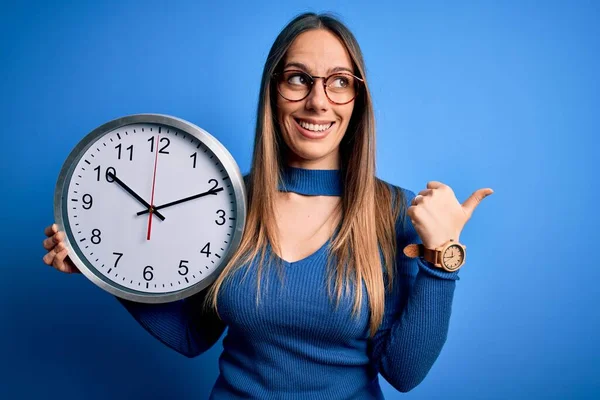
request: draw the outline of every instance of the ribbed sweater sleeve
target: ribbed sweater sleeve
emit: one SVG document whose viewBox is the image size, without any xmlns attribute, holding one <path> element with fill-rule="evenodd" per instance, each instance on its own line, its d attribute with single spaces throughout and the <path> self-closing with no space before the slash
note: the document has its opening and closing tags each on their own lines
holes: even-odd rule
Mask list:
<svg viewBox="0 0 600 400">
<path fill-rule="evenodd" d="M 381 374 L 393 387 L 402 392 L 408 392 L 419 384 L 426 376 L 439 355 L 446 340 L 449 327 L 454 291 L 459 270 L 451 273 L 439 269 L 420 258 L 410 259 L 403 254 L 402 250 L 408 243 L 422 243 L 409 218 L 403 215 L 397 223 L 397 246 L 396 273 L 393 292 L 386 295 L 385 314 L 383 322 L 371 343 L 369 355 Z M 406 208 L 411 202 L 416 193 L 405 189 Z"/>
<path fill-rule="evenodd" d="M 227 325 L 212 311 L 204 312 L 202 306 L 207 289 L 197 294 L 182 300 L 169 303 L 157 304 L 148 304 L 135 302 L 116 297 L 121 302 L 138 323 L 153 336 L 172 349 L 190 358 L 198 356 L 213 346 L 221 336 Z"/>
</svg>

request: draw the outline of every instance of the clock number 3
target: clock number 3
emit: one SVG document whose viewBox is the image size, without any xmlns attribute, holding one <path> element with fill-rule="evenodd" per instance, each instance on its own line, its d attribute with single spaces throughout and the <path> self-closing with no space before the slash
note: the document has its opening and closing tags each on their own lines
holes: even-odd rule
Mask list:
<svg viewBox="0 0 600 400">
<path fill-rule="evenodd" d="M 226 221 L 225 216 L 226 215 L 225 211 L 220 209 L 219 211 L 218 209 L 216 213 L 219 214 L 219 215 L 219 219 L 214 221 L 218 225 L 224 225 Z M 221 214 L 222 212 L 222 215 L 220 215 Z"/>
</svg>

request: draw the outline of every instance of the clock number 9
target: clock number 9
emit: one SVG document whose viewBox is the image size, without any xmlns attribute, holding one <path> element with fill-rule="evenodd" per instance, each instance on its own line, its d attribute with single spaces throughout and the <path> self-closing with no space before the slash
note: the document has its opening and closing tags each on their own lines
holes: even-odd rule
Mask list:
<svg viewBox="0 0 600 400">
<path fill-rule="evenodd" d="M 215 220 L 215 223 L 218 225 L 224 225 L 226 221 L 225 216 L 226 215 L 225 211 L 220 209 L 219 211 L 218 209 L 216 213 L 218 214 L 222 213 L 222 215 L 219 215 L 219 220 Z M 222 222 L 219 221 L 222 220 Z"/>
<path fill-rule="evenodd" d="M 151 266 L 146 266 L 143 271 L 143 275 L 145 280 L 147 281 L 151 281 L 153 279 L 153 275 L 152 270 L 153 272 L 153 267 Z"/>
<path fill-rule="evenodd" d="M 89 194 L 84 194 L 83 199 L 82 197 L 83 204 L 84 202 L 83 208 L 87 210 L 91 209 L 91 208 L 93 204 L 93 199 L 91 195 Z M 87 208 L 86 206 L 87 204 Z"/>
<path fill-rule="evenodd" d="M 108 173 L 111 172 L 112 172 L 112 174 L 116 176 L 116 171 L 114 167 L 108 167 L 105 172 L 105 177 L 107 181 L 111 183 L 114 182 L 114 179 L 109 177 Z M 94 167 L 94 171 L 97 171 L 97 181 L 100 181 L 100 173 L 101 167 L 99 166 L 95 168 Z"/>
</svg>

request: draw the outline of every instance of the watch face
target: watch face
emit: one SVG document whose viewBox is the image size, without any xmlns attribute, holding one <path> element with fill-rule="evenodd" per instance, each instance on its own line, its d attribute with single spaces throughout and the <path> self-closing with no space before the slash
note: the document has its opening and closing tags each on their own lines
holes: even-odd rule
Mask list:
<svg viewBox="0 0 600 400">
<path fill-rule="evenodd" d="M 102 288 L 121 297 L 143 302 L 166 302 L 186 297 L 199 291 L 212 283 L 240 241 L 245 219 L 245 194 L 239 169 L 227 151 L 211 136 L 193 125 L 165 116 L 139 115 L 112 121 L 88 135 L 75 149 L 63 167 L 56 194 L 57 221 L 61 220 L 71 249 L 70 256 L 83 273 Z"/>
<path fill-rule="evenodd" d="M 442 262 L 446 269 L 452 271 L 457 270 L 463 263 L 465 256 L 463 248 L 457 244 L 453 244 L 446 248 L 442 256 L 443 258 Z"/>
</svg>

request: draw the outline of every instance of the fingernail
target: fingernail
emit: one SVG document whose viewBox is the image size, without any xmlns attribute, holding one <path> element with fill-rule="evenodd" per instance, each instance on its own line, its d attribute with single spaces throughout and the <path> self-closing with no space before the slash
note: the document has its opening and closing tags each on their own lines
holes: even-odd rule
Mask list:
<svg viewBox="0 0 600 400">
<path fill-rule="evenodd" d="M 52 232 L 56 233 L 55 232 L 57 231 L 57 226 L 58 225 L 54 224 L 52 226 Z"/>
</svg>

